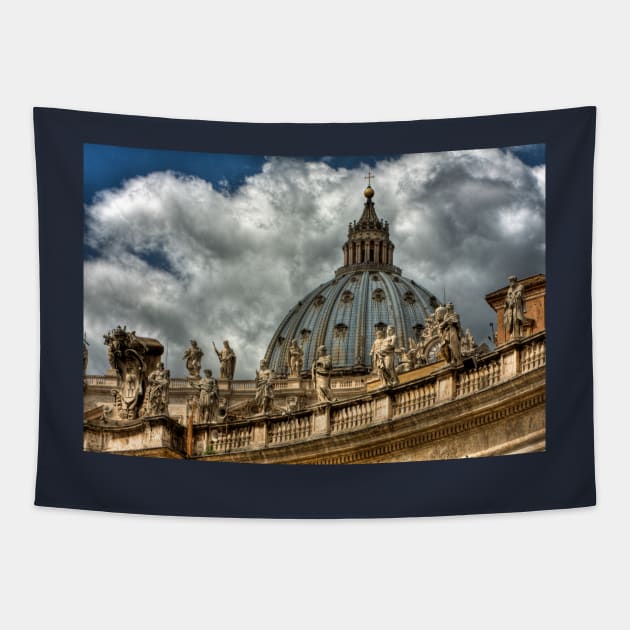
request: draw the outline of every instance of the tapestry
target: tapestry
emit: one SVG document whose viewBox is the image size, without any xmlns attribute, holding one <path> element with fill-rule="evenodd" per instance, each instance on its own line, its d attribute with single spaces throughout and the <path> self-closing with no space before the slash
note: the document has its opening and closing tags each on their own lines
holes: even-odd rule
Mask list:
<svg viewBox="0 0 630 630">
<path fill-rule="evenodd" d="M 167 515 L 297 518 L 395 517 L 535 510 L 594 505 L 590 281 L 595 107 L 562 110 L 443 120 L 345 124 L 255 124 L 165 119 L 38 108 L 34 110 L 40 241 L 41 333 L 39 453 L 35 501 L 37 505 Z"/>
</svg>

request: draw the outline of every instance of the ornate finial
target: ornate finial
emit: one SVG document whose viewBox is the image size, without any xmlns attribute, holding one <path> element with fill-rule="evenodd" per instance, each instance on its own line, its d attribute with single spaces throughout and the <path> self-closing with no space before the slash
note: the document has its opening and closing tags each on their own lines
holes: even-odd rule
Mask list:
<svg viewBox="0 0 630 630">
<path fill-rule="evenodd" d="M 374 195 L 374 190 L 371 186 L 371 179 L 375 177 L 374 176 L 368 168 L 368 175 L 363 178 L 368 180 L 368 185 L 366 189 L 364 191 L 364 196 L 369 199 L 373 197 Z"/>
</svg>

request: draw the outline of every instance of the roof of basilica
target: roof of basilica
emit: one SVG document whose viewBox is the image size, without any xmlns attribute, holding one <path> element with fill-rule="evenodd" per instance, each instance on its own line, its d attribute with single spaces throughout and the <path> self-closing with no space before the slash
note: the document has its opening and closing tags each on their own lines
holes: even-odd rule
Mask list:
<svg viewBox="0 0 630 630">
<path fill-rule="evenodd" d="M 334 278 L 313 290 L 295 305 L 284 318 L 271 340 L 265 355 L 271 369 L 278 375 L 287 375 L 289 371 L 289 346 L 294 339 L 304 352 L 302 373 L 309 372 L 320 346 L 325 345 L 332 359 L 333 371 L 337 373 L 364 373 L 371 368 L 370 351 L 377 331 L 393 324 L 401 346 L 406 346 L 409 338 L 419 339 L 427 317 L 431 316 L 439 303 L 432 293 L 401 274 L 401 270 L 393 264 L 394 245 L 389 239 L 389 225 L 377 217 L 373 201 L 374 189 L 369 185 L 364 192 L 366 200 L 361 218 L 349 225 L 348 238 L 343 247 L 344 265 L 337 270 Z"/>
</svg>

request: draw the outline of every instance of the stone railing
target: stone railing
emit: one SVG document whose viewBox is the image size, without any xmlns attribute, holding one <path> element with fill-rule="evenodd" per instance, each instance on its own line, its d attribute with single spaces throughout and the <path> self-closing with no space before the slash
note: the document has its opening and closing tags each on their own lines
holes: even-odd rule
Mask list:
<svg viewBox="0 0 630 630">
<path fill-rule="evenodd" d="M 235 381 L 231 381 L 231 387 L 232 391 L 255 391 L 255 382 L 252 380 L 237 380 Z"/>
<path fill-rule="evenodd" d="M 491 361 L 475 369 L 469 370 L 457 376 L 456 393 L 456 397 L 468 395 L 494 385 L 501 380 L 501 373 L 499 361 Z"/>
<path fill-rule="evenodd" d="M 339 377 L 331 379 L 331 389 L 335 390 L 337 389 L 341 390 L 346 389 L 361 389 L 365 388 L 366 384 L 366 377 Z"/>
<path fill-rule="evenodd" d="M 331 414 L 331 420 L 330 429 L 331 433 L 338 433 L 356 429 L 371 424 L 374 417 L 373 401 L 366 401 L 352 404 L 334 409 Z"/>
<path fill-rule="evenodd" d="M 334 377 L 331 381 L 331 389 L 338 390 L 364 389 L 366 384 L 366 377 Z M 293 390 L 298 391 L 310 391 L 314 388 L 311 380 L 275 380 L 273 386 L 275 391 Z M 229 389 L 230 385 L 233 392 L 255 392 L 255 382 L 251 380 L 235 380 L 230 382 L 218 380 L 219 390 Z M 116 375 L 86 375 L 85 381 L 88 386 L 103 386 L 116 387 L 118 383 Z M 189 378 L 173 377 L 170 381 L 170 390 L 175 391 L 187 390 L 194 391 L 189 382 Z"/>
<path fill-rule="evenodd" d="M 194 391 L 189 383 L 188 379 L 184 378 L 171 378 L 170 383 L 170 390 L 179 390 L 184 389 Z"/>
<path fill-rule="evenodd" d="M 253 424 L 247 424 L 247 425 L 229 428 L 226 430 L 215 430 L 214 435 L 211 439 L 209 450 L 212 453 L 223 453 L 230 452 L 234 450 L 241 450 L 248 449 L 251 445 L 253 434 Z"/>
<path fill-rule="evenodd" d="M 524 346 L 521 351 L 520 358 L 520 372 L 526 372 L 538 368 L 546 363 L 546 345 L 544 340 Z"/>
<path fill-rule="evenodd" d="M 431 382 L 424 385 L 408 389 L 395 394 L 393 410 L 395 416 L 403 415 L 421 410 L 431 406 L 435 403 L 436 399 L 437 391 L 435 382 Z"/>
<path fill-rule="evenodd" d="M 302 440 L 307 438 L 312 434 L 313 426 L 313 420 L 310 413 L 305 415 L 294 416 L 283 420 L 275 420 L 271 422 L 267 431 L 267 442 L 272 445 Z"/>
<path fill-rule="evenodd" d="M 106 375 L 86 375 L 84 381 L 89 386 L 103 386 L 116 387 L 118 383 L 118 380 L 116 376 Z"/>
</svg>

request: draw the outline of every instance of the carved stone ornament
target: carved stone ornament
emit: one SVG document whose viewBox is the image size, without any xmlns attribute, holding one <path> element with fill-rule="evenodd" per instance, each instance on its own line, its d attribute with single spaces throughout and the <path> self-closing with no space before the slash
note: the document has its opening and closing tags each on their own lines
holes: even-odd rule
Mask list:
<svg viewBox="0 0 630 630">
<path fill-rule="evenodd" d="M 143 407 L 148 385 L 148 376 L 153 374 L 159 368 L 163 347 L 157 340 L 137 337 L 134 331 L 127 331 L 126 327 L 119 326 L 104 336 L 104 342 L 108 347 L 108 358 L 110 366 L 115 372 L 118 378 L 118 387 L 111 392 L 114 398 L 114 405 L 111 416 L 112 420 L 132 420 L 146 414 L 147 408 Z M 165 414 L 165 409 L 162 405 L 161 408 Z"/>
</svg>

